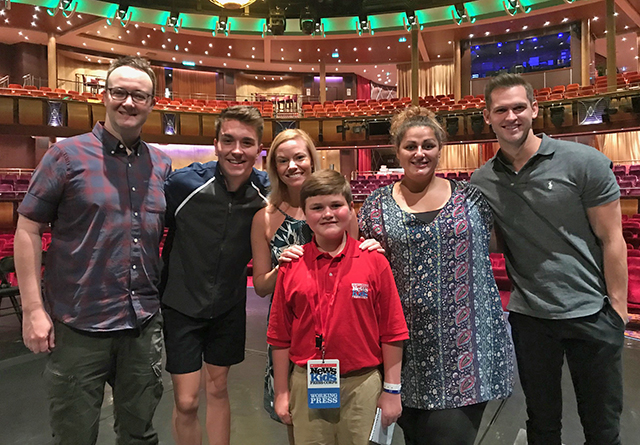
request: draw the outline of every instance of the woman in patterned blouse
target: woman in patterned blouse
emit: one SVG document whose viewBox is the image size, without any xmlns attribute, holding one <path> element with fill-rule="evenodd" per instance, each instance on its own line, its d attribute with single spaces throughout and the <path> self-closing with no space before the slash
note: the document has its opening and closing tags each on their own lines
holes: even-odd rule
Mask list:
<svg viewBox="0 0 640 445">
<path fill-rule="evenodd" d="M 402 376 L 403 415 L 398 422 L 402 428 L 408 445 L 473 444 L 487 401 L 509 397 L 513 386 L 513 350 L 503 316 L 500 297 L 492 272 L 489 254 L 492 220 L 490 208 L 479 191 L 467 183 L 444 179 L 435 175 L 445 137 L 443 129 L 428 110 L 413 106 L 393 118 L 391 132 L 398 160 L 405 173 L 400 182 L 377 189 L 367 198 L 359 214 L 360 230 L 365 237 L 379 240 L 386 252 L 394 274 L 410 334 L 410 340 L 405 342 Z"/>
</svg>

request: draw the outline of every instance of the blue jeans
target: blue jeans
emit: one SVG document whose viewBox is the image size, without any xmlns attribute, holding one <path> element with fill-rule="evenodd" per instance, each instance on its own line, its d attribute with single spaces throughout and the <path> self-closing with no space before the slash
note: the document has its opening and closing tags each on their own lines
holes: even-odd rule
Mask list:
<svg viewBox="0 0 640 445">
<path fill-rule="evenodd" d="M 49 355 L 44 373 L 50 404 L 51 427 L 56 445 L 91 445 L 96 443 L 105 383 L 109 383 L 113 387 L 115 429 L 118 445 L 158 444 L 158 437 L 152 425 L 152 419 L 163 392 L 163 386 L 161 376 L 162 352 L 162 316 L 158 313 L 140 330 L 123 331 L 96 334 L 75 330 L 59 322 L 54 322 L 56 346 Z"/>
<path fill-rule="evenodd" d="M 622 366 L 622 353 L 624 338 L 624 322 L 608 302 L 601 311 L 592 315 L 573 319 L 559 320 L 540 319 L 512 312 L 509 317 L 512 331 L 520 378 L 527 404 L 527 437 L 529 445 L 560 445 L 562 425 L 562 399 L 561 380 L 563 361 L 566 356 L 576 395 L 578 409 L 587 445 L 617 445 L 621 443 L 619 434 L 623 395 Z"/>
</svg>

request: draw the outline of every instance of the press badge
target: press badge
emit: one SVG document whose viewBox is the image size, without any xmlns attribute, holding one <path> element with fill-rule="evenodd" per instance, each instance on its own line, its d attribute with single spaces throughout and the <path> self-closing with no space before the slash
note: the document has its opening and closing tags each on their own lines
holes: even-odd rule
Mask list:
<svg viewBox="0 0 640 445">
<path fill-rule="evenodd" d="M 326 359 L 324 360 L 309 360 L 307 363 L 307 378 L 308 400 L 308 407 L 311 409 L 340 408 L 340 373 L 339 360 L 335 359 Z"/>
</svg>

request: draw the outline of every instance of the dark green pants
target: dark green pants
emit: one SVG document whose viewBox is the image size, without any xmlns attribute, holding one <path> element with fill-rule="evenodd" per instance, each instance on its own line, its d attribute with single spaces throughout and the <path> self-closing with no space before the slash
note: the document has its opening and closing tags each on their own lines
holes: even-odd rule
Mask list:
<svg viewBox="0 0 640 445">
<path fill-rule="evenodd" d="M 57 445 L 91 445 L 96 443 L 105 383 L 109 383 L 113 387 L 114 425 L 118 445 L 158 444 L 158 437 L 152 425 L 152 419 L 163 392 L 161 375 L 162 327 L 162 317 L 158 312 L 141 331 L 122 331 L 106 334 L 93 334 L 74 330 L 58 322 L 54 322 L 55 336 L 55 347 L 49 355 L 44 375 L 48 390 L 52 431 Z"/>
</svg>

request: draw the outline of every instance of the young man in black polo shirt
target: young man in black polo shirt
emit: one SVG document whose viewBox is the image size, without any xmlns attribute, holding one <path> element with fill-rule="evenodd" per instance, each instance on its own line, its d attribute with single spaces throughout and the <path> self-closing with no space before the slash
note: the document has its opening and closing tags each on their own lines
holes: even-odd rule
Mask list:
<svg viewBox="0 0 640 445">
<path fill-rule="evenodd" d="M 508 306 L 521 383 L 526 397 L 528 418 L 527 435 L 529 445 L 561 445 L 562 409 L 561 373 L 565 356 L 570 369 L 587 444 L 618 445 L 622 399 L 622 369 L 621 358 L 627 312 L 626 244 L 622 235 L 619 190 L 608 158 L 590 146 L 533 135 L 532 123 L 539 111 L 531 85 L 517 75 L 504 74 L 496 77 L 486 86 L 484 120 L 492 126 L 500 145 L 499 153 L 473 174 L 471 181 L 482 191 L 493 210 L 497 229 L 504 241 L 507 269 L 514 286 Z"/>
<path fill-rule="evenodd" d="M 257 109 L 237 105 L 223 111 L 216 124 L 215 148 L 218 162 L 196 163 L 172 173 L 166 184 L 168 238 L 163 252 L 164 264 L 162 297 L 167 357 L 167 371 L 171 373 L 174 387 L 174 436 L 178 445 L 201 443 L 202 437 L 197 412 L 203 360 L 207 402 L 206 428 L 210 444 L 227 445 L 230 440 L 230 407 L 227 389 L 227 378 L 230 366 L 241 362 L 244 358 L 246 313 L 246 266 L 251 257 L 250 232 L 253 215 L 266 204 L 268 182 L 266 173 L 252 168 L 262 148 L 263 121 Z"/>
</svg>

